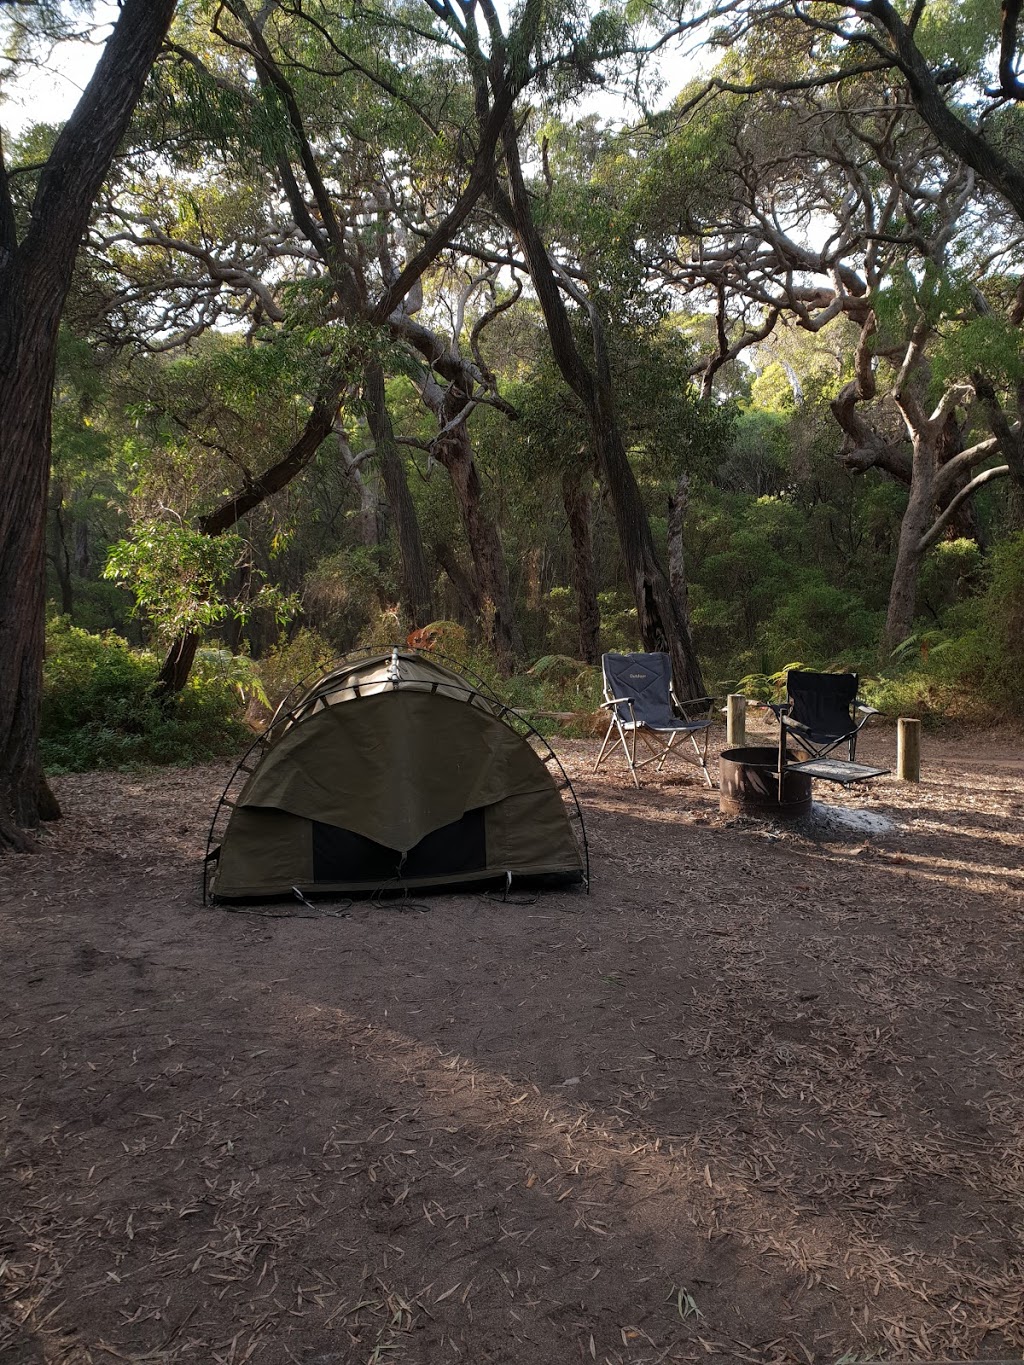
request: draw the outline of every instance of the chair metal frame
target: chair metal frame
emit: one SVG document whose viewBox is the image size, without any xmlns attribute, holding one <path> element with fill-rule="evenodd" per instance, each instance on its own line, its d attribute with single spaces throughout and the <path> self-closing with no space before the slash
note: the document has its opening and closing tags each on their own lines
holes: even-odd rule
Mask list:
<svg viewBox="0 0 1024 1365">
<path fill-rule="evenodd" d="M 708 714 L 696 719 L 686 715 L 687 709 L 702 706 L 709 712 L 715 699 L 708 697 L 679 701 L 673 685 L 668 654 L 624 654 L 607 653 L 602 656 L 602 675 L 605 698 L 600 707 L 610 711 L 609 726 L 593 769 L 597 771 L 604 760 L 614 750 L 613 735 L 620 742 L 635 786 L 639 789 L 638 770 L 653 763 L 659 773 L 668 757 L 673 756 L 699 767 L 709 788 L 714 785 L 706 762 L 713 718 Z M 664 676 L 665 690 L 658 698 L 672 718 L 663 724 L 653 722 L 638 711 L 639 696 L 613 696 L 615 690 L 623 690 L 621 678 L 610 678 L 607 660 L 622 660 L 625 668 L 633 665 Z M 689 738 L 694 750 L 694 759 L 674 747 L 680 737 Z M 649 756 L 637 759 L 637 739 L 638 735 L 650 752 Z M 697 740 L 703 732 L 703 747 Z"/>
</svg>

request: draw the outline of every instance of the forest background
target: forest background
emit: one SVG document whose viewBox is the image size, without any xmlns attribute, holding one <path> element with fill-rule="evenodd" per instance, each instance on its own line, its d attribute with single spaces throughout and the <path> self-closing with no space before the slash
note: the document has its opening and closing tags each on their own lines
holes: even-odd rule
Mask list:
<svg viewBox="0 0 1024 1365">
<path fill-rule="evenodd" d="M 313 0 L 187 0 L 178 10 L 90 216 L 60 323 L 45 527 L 47 622 L 42 757 L 49 769 L 195 759 L 239 746 L 245 726 L 312 668 L 355 647 L 427 642 L 497 684 L 518 705 L 587 717 L 600 699 L 600 651 L 665 648 L 682 694 L 770 694 L 789 664 L 858 671 L 873 704 L 906 715 L 1018 718 L 1024 708 L 1024 450 L 1021 445 L 1024 206 L 1015 5 L 964 4 L 723 4 L 713 11 L 527 3 L 507 14 L 472 0 L 326 4 Z M 92 35 L 92 5 L 3 5 L 9 72 L 45 68 L 55 43 Z M 3 138 L 12 239 L 29 234 L 60 127 L 36 121 Z M 696 54 L 699 72 L 669 101 L 654 53 Z M 626 118 L 586 111 L 602 88 L 629 98 Z"/>
</svg>

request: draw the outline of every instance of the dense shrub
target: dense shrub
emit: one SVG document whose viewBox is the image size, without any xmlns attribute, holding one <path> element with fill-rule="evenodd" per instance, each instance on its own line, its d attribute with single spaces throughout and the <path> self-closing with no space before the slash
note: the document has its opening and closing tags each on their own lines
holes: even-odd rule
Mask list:
<svg viewBox="0 0 1024 1365">
<path fill-rule="evenodd" d="M 337 657 L 337 650 L 316 630 L 302 628 L 290 639 L 276 646 L 258 665 L 264 689 L 267 709 L 272 712 L 284 697 L 297 685 L 307 680 L 311 681 Z"/>
<path fill-rule="evenodd" d="M 161 705 L 154 692 L 160 663 L 154 655 L 131 649 L 125 640 L 110 631 L 98 636 L 70 625 L 66 618 L 58 618 L 48 624 L 43 706 L 42 761 L 49 772 L 79 771 L 100 767 L 122 768 L 145 764 L 189 764 L 238 751 L 250 734 L 242 719 L 249 691 L 243 681 L 244 666 L 202 656 L 190 682 L 181 695 Z"/>
<path fill-rule="evenodd" d="M 992 550 L 987 568 L 988 582 L 981 599 L 955 607 L 945 616 L 946 648 L 932 650 L 932 669 L 940 680 L 999 712 L 1024 716 L 1024 532 L 1017 532 Z"/>
</svg>

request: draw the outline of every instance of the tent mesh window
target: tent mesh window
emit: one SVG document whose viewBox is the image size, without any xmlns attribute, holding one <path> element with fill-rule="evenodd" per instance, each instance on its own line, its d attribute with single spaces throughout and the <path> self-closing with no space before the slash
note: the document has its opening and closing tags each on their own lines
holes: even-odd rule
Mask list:
<svg viewBox="0 0 1024 1365">
<path fill-rule="evenodd" d="M 204 904 L 211 899 L 246 899 L 315 892 L 363 893 L 514 880 L 589 885 L 589 860 L 582 814 L 573 787 L 552 748 L 526 718 L 504 704 L 478 679 L 466 679 L 433 653 L 394 648 L 390 654 L 366 651 L 347 656 L 286 698 L 230 776 L 211 821 L 204 872 Z"/>
</svg>

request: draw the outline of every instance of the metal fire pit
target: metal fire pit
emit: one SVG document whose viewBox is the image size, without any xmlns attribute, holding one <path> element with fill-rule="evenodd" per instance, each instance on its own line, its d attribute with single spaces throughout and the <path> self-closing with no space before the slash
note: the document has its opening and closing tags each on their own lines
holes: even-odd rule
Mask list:
<svg viewBox="0 0 1024 1365">
<path fill-rule="evenodd" d="M 774 746 L 752 746 L 727 749 L 720 754 L 720 809 L 722 813 L 780 820 L 795 820 L 809 813 L 812 802 L 812 780 L 809 774 L 798 771 L 786 771 L 783 783 L 782 800 L 779 799 L 778 766 L 778 748 Z"/>
</svg>

